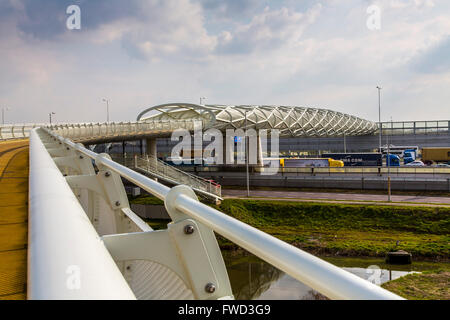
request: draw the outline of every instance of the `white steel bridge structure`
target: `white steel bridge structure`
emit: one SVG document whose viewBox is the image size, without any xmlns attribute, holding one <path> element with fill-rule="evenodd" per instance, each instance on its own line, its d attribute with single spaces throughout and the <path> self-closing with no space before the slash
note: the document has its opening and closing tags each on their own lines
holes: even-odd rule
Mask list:
<svg viewBox="0 0 450 320">
<path fill-rule="evenodd" d="M 29 202 L 28 299 L 234 299 L 227 272 L 214 232 L 226 238 L 331 299 L 402 299 L 397 295 L 263 232 L 198 201 L 196 194 L 189 186 L 181 185 L 170 188 L 114 161 L 106 154 L 98 154 L 84 147 L 80 142 L 111 140 L 120 137 L 133 137 L 156 136 L 178 128 L 191 129 L 193 125 L 192 119 L 166 119 L 152 118 L 141 121 L 126 123 L 33 125 L 11 128 L 9 138 L 30 137 Z M 163 230 L 154 230 L 131 210 L 122 182 L 123 178 L 162 200 L 172 221 Z M 371 123 L 361 124 L 359 130 L 371 130 Z M 295 129 L 299 122 L 284 132 L 306 132 Z M 274 127 L 284 126 L 291 121 L 288 117 Z M 5 139 L 7 130 L 3 126 L 0 133 Z M 336 123 L 332 129 L 321 130 L 339 130 Z M 215 121 L 220 121 L 220 111 Z"/>
</svg>

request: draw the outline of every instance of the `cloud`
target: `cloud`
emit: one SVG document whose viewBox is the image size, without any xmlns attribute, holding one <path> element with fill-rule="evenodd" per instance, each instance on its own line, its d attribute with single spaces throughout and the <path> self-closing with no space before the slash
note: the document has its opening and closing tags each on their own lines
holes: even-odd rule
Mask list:
<svg viewBox="0 0 450 320">
<path fill-rule="evenodd" d="M 201 59 L 209 54 L 213 50 L 216 45 L 216 38 L 208 34 L 204 26 L 204 21 L 202 8 L 199 4 L 186 0 L 165 0 L 148 2 L 144 8 L 147 13 L 146 18 L 139 21 L 129 22 L 132 27 L 125 31 L 122 36 L 122 40 L 123 46 L 132 57 L 143 59 L 148 59 L 175 56 L 180 59 L 193 60 Z"/>
<path fill-rule="evenodd" d="M 403 8 L 412 7 L 421 8 L 434 7 L 435 5 L 434 1 L 432 0 L 390 0 L 389 3 L 390 7 L 395 8 Z"/>
<path fill-rule="evenodd" d="M 450 20 L 450 2 L 443 0 L 391 0 L 305 1 L 287 0 L 272 2 L 267 7 L 265 1 L 163 0 L 0 0 L 0 67 L 2 71 L 0 104 L 21 107 L 16 119 L 39 117 L 52 109 L 68 121 L 104 119 L 101 97 L 111 98 L 112 116 L 116 119 L 134 119 L 140 107 L 172 101 L 198 101 L 199 96 L 208 96 L 207 103 L 239 103 L 306 105 L 335 109 L 371 119 L 377 119 L 374 97 L 375 85 L 383 85 L 384 101 L 395 120 L 406 114 L 413 118 L 424 117 L 423 105 L 427 105 L 426 118 L 444 118 L 448 112 L 442 111 L 442 102 L 450 99 L 449 40 Z M 78 31 L 70 31 L 65 28 L 66 6 L 76 3 L 81 7 L 82 28 Z M 372 31 L 366 28 L 367 7 L 374 2 L 381 6 L 382 30 Z"/>
<path fill-rule="evenodd" d="M 322 7 L 319 3 L 305 13 L 295 11 L 286 7 L 276 10 L 271 10 L 267 6 L 263 12 L 255 16 L 250 23 L 238 26 L 233 32 L 225 31 L 221 34 L 219 44 L 217 50 L 218 54 L 241 54 L 261 50 L 265 51 L 277 49 L 299 41 L 302 34 L 305 28 L 314 22 Z"/>
<path fill-rule="evenodd" d="M 125 2 L 120 0 L 97 0 L 93 1 L 79 0 L 4 0 L 9 11 L 8 15 L 14 15 L 15 19 L 15 25 L 24 36 L 31 37 L 40 40 L 48 40 L 52 41 L 63 40 L 68 33 L 66 26 L 66 22 L 68 15 L 66 12 L 67 7 L 74 4 L 79 6 L 81 10 L 81 14 L 82 28 L 88 31 L 94 30 L 105 24 L 114 22 L 127 17 L 133 17 L 133 19 L 142 19 L 142 0 L 129 0 Z"/>
<path fill-rule="evenodd" d="M 443 73 L 450 72 L 450 35 L 446 37 L 436 45 L 432 46 L 430 49 L 424 52 L 414 59 L 411 63 L 412 67 L 419 72 L 424 73 Z"/>
<path fill-rule="evenodd" d="M 252 15 L 265 4 L 259 0 L 229 0 L 225 1 L 221 0 L 200 0 L 200 2 L 205 11 L 212 14 L 215 19 L 236 21 L 237 19 L 246 18 Z"/>
</svg>

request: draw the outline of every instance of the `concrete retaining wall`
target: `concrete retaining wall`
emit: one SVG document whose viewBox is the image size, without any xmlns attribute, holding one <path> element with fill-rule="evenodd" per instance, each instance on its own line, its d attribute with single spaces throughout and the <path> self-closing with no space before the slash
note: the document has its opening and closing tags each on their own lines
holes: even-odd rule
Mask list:
<svg viewBox="0 0 450 320">
<path fill-rule="evenodd" d="M 327 177 L 312 176 L 308 177 L 286 176 L 272 176 L 250 175 L 250 186 L 310 188 L 345 189 L 370 190 L 387 190 L 387 177 L 354 177 L 350 178 L 338 177 Z M 450 179 L 425 179 L 397 178 L 391 177 L 391 190 L 414 191 L 443 191 L 450 192 Z M 225 186 L 246 186 L 245 174 L 232 175 L 228 174 L 221 175 L 210 175 L 209 177 L 214 180 Z"/>
</svg>

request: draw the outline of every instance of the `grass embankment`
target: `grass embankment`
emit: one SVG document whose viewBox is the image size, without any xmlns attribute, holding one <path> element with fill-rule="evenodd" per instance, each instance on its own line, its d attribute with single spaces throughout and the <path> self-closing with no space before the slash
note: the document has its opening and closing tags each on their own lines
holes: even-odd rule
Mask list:
<svg viewBox="0 0 450 320">
<path fill-rule="evenodd" d="M 154 205 L 164 205 L 164 202 L 158 198 L 148 195 L 144 195 L 136 197 L 131 197 L 133 196 L 128 195 L 129 202 L 132 204 Z"/>
<path fill-rule="evenodd" d="M 383 256 L 389 251 L 402 249 L 412 253 L 414 257 L 439 259 L 449 260 L 450 256 L 450 208 L 404 207 L 395 207 L 387 206 L 313 203 L 303 203 L 280 201 L 264 201 L 227 199 L 223 201 L 218 209 L 234 217 L 293 245 L 318 254 L 331 254 L 353 256 Z M 223 246 L 232 246 L 225 240 L 221 240 Z"/>
<path fill-rule="evenodd" d="M 350 189 L 324 188 L 320 187 L 316 188 L 285 187 L 281 188 L 262 186 L 252 186 L 252 190 L 271 191 L 306 192 L 329 193 L 359 194 L 367 194 L 386 195 L 386 190 L 368 190 Z M 450 197 L 450 192 L 442 191 L 412 191 L 396 190 L 392 190 L 392 195 L 420 196 L 441 197 Z M 222 186 L 222 190 L 246 190 L 246 186 Z"/>
<path fill-rule="evenodd" d="M 403 249 L 413 254 L 413 270 L 427 270 L 417 260 L 423 259 L 447 262 L 450 258 L 450 209 L 434 207 L 396 207 L 390 206 L 289 202 L 285 201 L 270 201 L 225 199 L 220 206 L 212 206 L 223 212 L 291 244 L 315 254 L 334 256 L 361 256 L 384 257 L 388 251 Z M 441 263 L 438 270 L 433 268 L 420 274 L 412 274 L 384 284 L 385 288 L 408 299 L 450 299 L 450 269 L 447 263 Z M 130 201 L 133 203 L 158 205 L 164 202 L 153 197 L 143 196 Z M 153 229 L 165 228 L 169 220 L 146 220 Z M 236 249 L 239 247 L 218 235 L 218 240 L 222 249 Z M 351 260 L 348 266 L 355 266 L 355 261 Z"/>
<path fill-rule="evenodd" d="M 427 272 L 411 274 L 405 276 L 389 282 L 382 284 L 382 287 L 399 295 L 407 299 L 422 300 L 450 300 L 450 271 L 442 271 L 438 272 Z"/>
<path fill-rule="evenodd" d="M 235 218 L 296 246 L 316 254 L 326 255 L 353 256 L 383 256 L 389 251 L 402 249 L 412 253 L 414 258 L 426 258 L 436 260 L 450 260 L 450 208 L 399 207 L 372 205 L 362 205 L 315 203 L 305 203 L 281 201 L 272 201 L 227 199 L 219 206 L 212 206 Z M 137 204 L 163 204 L 161 200 L 148 196 L 142 196 L 130 201 Z M 224 238 L 218 237 L 220 246 L 228 250 L 238 247 Z M 167 220 L 149 220 L 149 224 L 156 229 L 163 227 L 167 224 Z"/>
</svg>

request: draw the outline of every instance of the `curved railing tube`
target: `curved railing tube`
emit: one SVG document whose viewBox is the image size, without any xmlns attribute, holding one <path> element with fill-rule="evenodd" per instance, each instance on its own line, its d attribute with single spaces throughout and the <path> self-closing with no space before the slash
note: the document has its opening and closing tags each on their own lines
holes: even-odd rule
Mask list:
<svg viewBox="0 0 450 320">
<path fill-rule="evenodd" d="M 123 177 L 148 192 L 165 201 L 166 206 L 178 210 L 203 224 L 252 253 L 314 289 L 332 299 L 402 299 L 402 298 L 376 285 L 278 239 L 208 206 L 178 191 L 177 187 L 171 189 L 126 167 L 70 141 L 59 136 L 46 129 L 45 130 L 51 135 L 68 146 L 75 149 Z"/>
<path fill-rule="evenodd" d="M 36 130 L 32 130 L 30 138 L 29 203 L 28 279 L 27 283 L 28 287 L 27 294 L 30 299 L 136 299 L 122 274 L 91 223 L 70 187 L 45 148 Z"/>
</svg>

